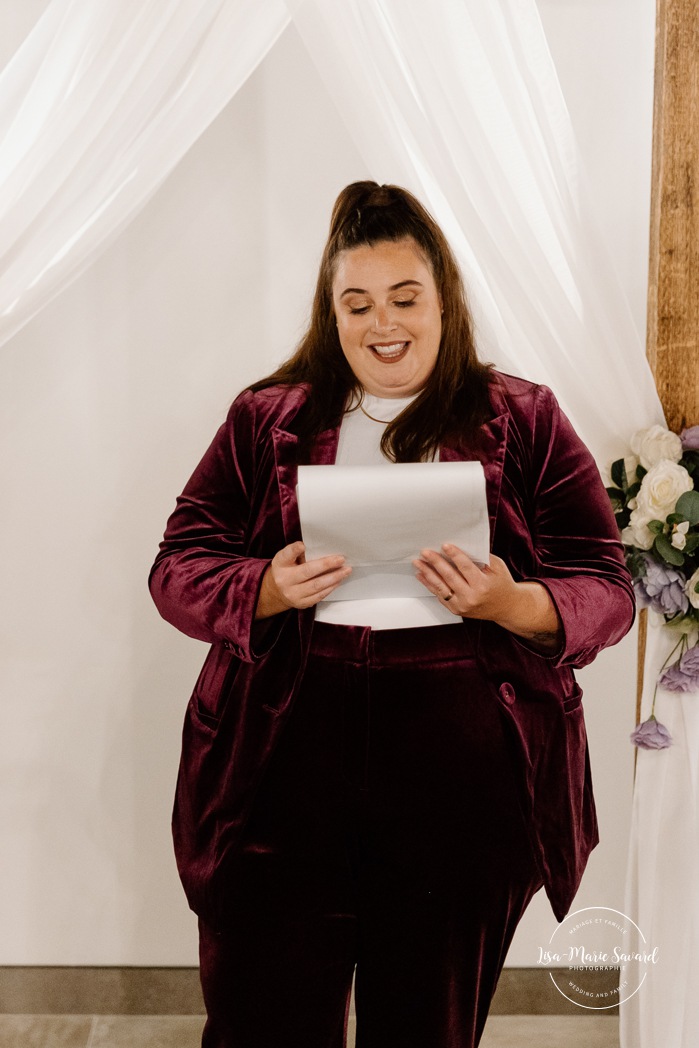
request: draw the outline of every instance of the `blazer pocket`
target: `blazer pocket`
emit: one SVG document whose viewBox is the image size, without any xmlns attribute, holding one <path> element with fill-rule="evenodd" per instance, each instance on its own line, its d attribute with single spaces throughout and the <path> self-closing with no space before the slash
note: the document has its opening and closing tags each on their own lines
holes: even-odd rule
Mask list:
<svg viewBox="0 0 699 1048">
<path fill-rule="evenodd" d="M 219 726 L 239 663 L 238 658 L 222 644 L 215 644 L 210 650 L 195 685 L 191 701 L 191 707 L 199 722 L 207 729 L 215 731 Z"/>
<path fill-rule="evenodd" d="M 575 682 L 569 695 L 563 698 L 563 709 L 566 714 L 571 713 L 580 708 L 582 704 L 583 691 L 579 684 Z"/>
</svg>

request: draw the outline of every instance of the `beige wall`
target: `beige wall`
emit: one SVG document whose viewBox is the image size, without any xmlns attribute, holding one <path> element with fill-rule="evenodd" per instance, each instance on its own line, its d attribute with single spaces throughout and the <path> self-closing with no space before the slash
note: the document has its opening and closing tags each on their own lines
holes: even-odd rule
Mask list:
<svg viewBox="0 0 699 1048">
<path fill-rule="evenodd" d="M 195 923 L 181 895 L 171 854 L 169 819 L 183 710 L 205 648 L 161 623 L 147 595 L 146 578 L 168 512 L 236 391 L 287 354 L 302 327 L 331 202 L 343 183 L 369 175 L 290 30 L 260 69 L 197 144 L 139 217 L 97 264 L 0 352 L 0 454 L 3 500 L 0 525 L 3 553 L 0 764 L 0 964 L 180 965 L 196 963 Z M 653 15 L 651 0 L 539 0 L 604 223 L 640 327 L 644 312 Z M 593 858 L 579 904 L 621 906 L 630 795 L 633 643 L 628 641 L 583 674 L 604 842 Z M 511 951 L 510 963 L 534 964 L 536 947 L 553 932 L 553 917 L 537 899 Z M 19 5 L 0 0 L 0 59 L 10 53 L 44 3 Z"/>
</svg>

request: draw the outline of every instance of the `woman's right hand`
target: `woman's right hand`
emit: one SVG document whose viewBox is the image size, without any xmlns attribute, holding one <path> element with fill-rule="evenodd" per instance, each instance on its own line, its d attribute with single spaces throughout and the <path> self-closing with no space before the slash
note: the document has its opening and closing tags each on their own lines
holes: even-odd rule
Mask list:
<svg viewBox="0 0 699 1048">
<path fill-rule="evenodd" d="M 255 615 L 256 620 L 267 618 L 291 608 L 301 609 L 311 607 L 327 597 L 351 572 L 351 567 L 345 564 L 345 558 L 341 555 L 331 555 L 307 562 L 305 558 L 305 548 L 303 542 L 299 541 L 286 546 L 275 554 L 263 577 Z"/>
</svg>

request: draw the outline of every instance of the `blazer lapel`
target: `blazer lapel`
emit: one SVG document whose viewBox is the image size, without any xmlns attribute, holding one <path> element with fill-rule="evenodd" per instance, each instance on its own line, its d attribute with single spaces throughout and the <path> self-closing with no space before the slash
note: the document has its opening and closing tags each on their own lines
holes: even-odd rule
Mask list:
<svg viewBox="0 0 699 1048">
<path fill-rule="evenodd" d="M 310 460 L 310 464 L 315 465 L 330 465 L 335 463 L 338 445 L 339 435 L 339 427 L 334 427 L 321 432 L 318 436 L 311 451 Z"/>
<path fill-rule="evenodd" d="M 285 538 L 288 543 L 302 539 L 297 497 L 297 484 L 298 480 L 297 457 L 298 439 L 297 435 L 280 427 L 275 427 L 272 431 L 276 469 L 282 519 Z M 329 465 L 334 463 L 338 444 L 339 426 L 322 432 L 315 441 L 310 457 L 310 465 Z"/>
<path fill-rule="evenodd" d="M 463 445 L 445 444 L 440 447 L 440 461 L 480 461 L 484 469 L 486 485 L 486 497 L 490 524 L 491 546 L 500 502 L 500 497 L 507 442 L 508 414 L 503 414 L 483 424 L 480 433 L 481 437 L 479 447 L 475 449 Z"/>
<path fill-rule="evenodd" d="M 301 540 L 301 533 L 296 492 L 297 480 L 297 471 L 296 452 L 299 438 L 294 434 L 276 426 L 272 432 L 277 480 L 284 536 L 287 543 Z"/>
</svg>

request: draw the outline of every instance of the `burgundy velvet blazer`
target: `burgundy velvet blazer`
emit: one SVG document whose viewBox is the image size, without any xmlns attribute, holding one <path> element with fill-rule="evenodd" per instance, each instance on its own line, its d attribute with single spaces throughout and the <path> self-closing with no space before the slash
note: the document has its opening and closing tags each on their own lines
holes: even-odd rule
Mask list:
<svg viewBox="0 0 699 1048">
<path fill-rule="evenodd" d="M 305 666 L 314 610 L 290 611 L 255 624 L 253 617 L 263 573 L 276 551 L 301 537 L 296 497 L 297 440 L 293 422 L 309 393 L 301 387 L 273 387 L 240 395 L 176 504 L 148 582 L 160 614 L 188 635 L 212 644 L 187 708 L 173 820 L 176 859 L 190 907 L 213 923 L 226 915 L 226 861 L 234 854 L 267 762 L 292 705 Z M 602 648 L 618 641 L 632 625 L 635 604 L 616 525 L 596 466 L 548 388 L 496 373 L 491 388 L 492 418 L 484 424 L 479 452 L 455 445 L 440 448 L 440 460 L 480 459 L 484 465 L 493 552 L 505 560 L 516 579 L 540 579 L 551 595 L 563 624 L 564 640 L 554 657 L 538 654 L 511 633 L 488 621 L 463 620 L 474 636 L 485 684 L 500 705 L 519 764 L 518 773 L 534 851 L 556 918 L 563 919 L 573 899 L 590 852 L 598 838 L 580 690 L 572 669 L 589 663 Z M 334 462 L 338 430 L 326 430 L 316 442 L 312 462 L 323 465 Z"/>
</svg>

